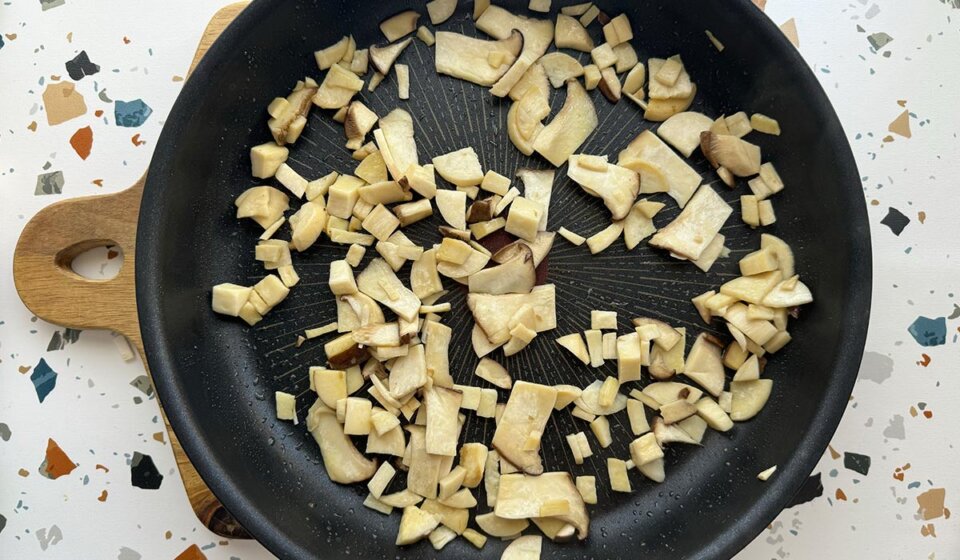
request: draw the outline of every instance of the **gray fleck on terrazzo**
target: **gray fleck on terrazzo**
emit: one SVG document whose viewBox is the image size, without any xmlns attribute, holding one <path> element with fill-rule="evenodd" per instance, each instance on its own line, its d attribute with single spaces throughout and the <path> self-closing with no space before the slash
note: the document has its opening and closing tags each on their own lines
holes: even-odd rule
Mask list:
<svg viewBox="0 0 960 560">
<path fill-rule="evenodd" d="M 868 352 L 864 353 L 860 369 L 859 376 L 862 379 L 866 379 L 881 384 L 886 380 L 891 377 L 894 365 L 892 358 L 876 352 Z"/>
</svg>

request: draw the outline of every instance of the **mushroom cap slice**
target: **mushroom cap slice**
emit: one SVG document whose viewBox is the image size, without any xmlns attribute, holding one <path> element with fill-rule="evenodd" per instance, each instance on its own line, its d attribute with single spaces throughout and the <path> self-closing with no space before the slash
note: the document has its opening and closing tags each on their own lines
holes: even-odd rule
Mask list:
<svg viewBox="0 0 960 560">
<path fill-rule="evenodd" d="M 703 131 L 709 131 L 713 123 L 712 119 L 701 113 L 690 111 L 685 111 L 671 116 L 658 127 L 657 133 L 662 139 L 675 148 L 686 157 L 690 157 L 696 148 L 700 146 L 700 136 Z"/>
<path fill-rule="evenodd" d="M 467 302 L 476 322 L 486 335 L 491 344 L 498 345 L 505 343 L 510 339 L 510 322 L 516 310 L 526 304 L 533 308 L 536 322 L 535 331 L 540 332 L 556 328 L 556 293 L 554 284 L 535 286 L 529 294 L 512 294 L 496 295 L 472 293 L 467 295 Z"/>
<path fill-rule="evenodd" d="M 522 97 L 511 105 L 507 115 L 507 127 L 508 137 L 518 150 L 525 155 L 530 155 L 534 152 L 533 144 L 537 136 L 545 128 L 541 121 L 548 116 L 550 111 L 549 96 L 547 88 L 539 84 L 532 84 L 525 91 Z"/>
<path fill-rule="evenodd" d="M 411 10 L 406 10 L 388 18 L 380 23 L 379 27 L 388 41 L 394 41 L 412 32 L 416 29 L 418 20 L 420 16 L 418 12 Z"/>
<path fill-rule="evenodd" d="M 456 10 L 457 0 L 432 0 L 425 5 L 431 22 L 434 25 L 438 25 L 444 22 L 450 18 Z"/>
<path fill-rule="evenodd" d="M 535 432 L 541 435 L 554 408 L 557 392 L 555 387 L 520 381 L 514 384 L 492 440 L 492 445 L 502 457 L 524 472 L 537 475 L 544 471 L 539 453 L 539 446 L 535 449 L 525 449 L 527 440 Z"/>
<path fill-rule="evenodd" d="M 570 513 L 554 517 L 573 525 L 576 529 L 578 538 L 582 540 L 587 537 L 589 530 L 589 520 L 583 500 L 568 472 L 548 472 L 535 476 L 517 473 L 501 475 L 494 513 L 499 517 L 511 519 L 530 518 L 538 518 L 541 506 L 547 502 L 557 500 L 567 500 L 570 506 Z"/>
<path fill-rule="evenodd" d="M 435 55 L 435 67 L 437 72 L 483 86 L 490 86 L 497 82 L 510 68 L 521 51 L 523 44 L 523 36 L 518 30 L 514 30 L 507 39 L 491 41 L 470 37 L 457 33 L 442 31 L 436 32 Z"/>
<path fill-rule="evenodd" d="M 492 294 L 496 295 L 514 293 L 520 294 L 529 293 L 536 281 L 536 270 L 533 260 L 533 253 L 527 245 L 517 245 L 520 249 L 514 257 L 500 265 L 482 270 L 470 276 L 468 282 L 469 292 Z"/>
<path fill-rule="evenodd" d="M 704 185 L 694 195 L 677 218 L 653 236 L 650 242 L 651 245 L 671 251 L 691 260 L 696 260 L 715 237 L 733 210 L 709 185 Z"/>
<path fill-rule="evenodd" d="M 481 271 L 490 260 L 489 256 L 471 247 L 471 251 L 465 262 L 459 264 L 443 261 L 438 261 L 437 265 L 437 269 L 439 273 L 450 278 L 457 279 L 467 278 Z"/>
<path fill-rule="evenodd" d="M 373 66 L 377 72 L 384 76 L 388 74 L 393 65 L 402 52 L 411 42 L 413 38 L 408 38 L 404 40 L 396 43 L 392 43 L 385 46 L 371 45 L 368 50 L 369 61 Z"/>
<path fill-rule="evenodd" d="M 381 257 L 372 260 L 356 279 L 359 290 L 363 293 L 394 311 L 399 316 L 408 321 L 412 321 L 417 318 L 421 303 L 420 299 L 401 282 L 388 264 Z"/>
<path fill-rule="evenodd" d="M 506 548 L 502 554 L 500 560 L 539 560 L 541 553 L 543 537 L 539 535 L 524 535 L 512 541 Z"/>
<path fill-rule="evenodd" d="M 538 63 L 541 64 L 551 84 L 555 88 L 559 88 L 569 80 L 578 78 L 584 74 L 584 67 L 573 57 L 565 53 L 555 51 L 541 57 Z"/>
<path fill-rule="evenodd" d="M 519 81 L 513 86 L 509 92 L 510 98 L 515 101 L 519 101 L 531 87 L 538 87 L 544 92 L 549 92 L 549 81 L 541 64 L 535 63 L 527 69 Z"/>
<path fill-rule="evenodd" d="M 324 405 L 318 400 L 310 409 L 307 416 L 308 429 L 320 448 L 321 454 L 327 474 L 332 481 L 342 484 L 347 484 L 359 482 L 366 480 L 373 476 L 377 468 L 376 461 L 366 459 L 355 447 L 351 439 L 344 432 L 343 427 L 337 420 L 335 412 Z"/>
<path fill-rule="evenodd" d="M 567 84 L 567 96 L 563 106 L 551 122 L 537 135 L 533 145 L 534 149 L 555 166 L 559 166 L 567 160 L 583 143 L 598 125 L 598 119 L 595 107 L 587 92 L 577 80 L 569 80 Z"/>
<path fill-rule="evenodd" d="M 642 174 L 644 170 L 633 166 L 629 162 L 645 162 L 650 169 L 654 169 L 658 171 L 668 186 L 668 194 L 675 199 L 680 207 L 684 208 L 701 183 L 701 175 L 678 155 L 653 132 L 646 130 L 635 138 L 618 156 L 618 165 L 634 169 L 641 173 L 641 192 L 658 192 L 658 190 L 651 190 L 644 184 L 648 177 Z"/>
<path fill-rule="evenodd" d="M 411 170 L 411 166 L 419 166 L 417 148 L 414 136 L 413 120 L 411 114 L 402 109 L 395 109 L 379 120 L 380 130 L 392 162 L 395 168 L 390 170 L 390 162 L 387 163 L 387 167 L 394 179 L 398 181 L 405 176 L 407 172 Z M 385 151 L 384 146 L 380 146 L 381 152 Z"/>
<path fill-rule="evenodd" d="M 716 398 L 723 390 L 725 379 L 725 372 L 722 362 L 722 343 L 712 336 L 706 333 L 700 333 L 696 339 L 685 361 L 684 374 L 705 389 Z"/>
<path fill-rule="evenodd" d="M 446 180 L 458 186 L 469 186 L 478 185 L 482 182 L 484 175 L 477 154 L 471 146 L 442 155 L 434 157 L 432 162 L 437 173 Z"/>
<path fill-rule="evenodd" d="M 554 37 L 557 48 L 569 48 L 583 52 L 590 52 L 595 46 L 594 42 L 585 28 L 576 18 L 563 14 L 559 14 L 556 20 Z"/>
<path fill-rule="evenodd" d="M 620 220 L 627 216 L 640 190 L 640 177 L 635 171 L 612 164 L 605 164 L 602 169 L 590 167 L 594 164 L 586 162 L 587 158 L 593 158 L 597 156 L 570 155 L 567 173 L 568 177 L 577 183 L 589 194 L 603 199 L 605 205 L 611 212 L 613 220 Z"/>
<path fill-rule="evenodd" d="M 579 407 L 594 415 L 603 416 L 613 414 L 621 411 L 626 408 L 627 400 L 627 396 L 618 392 L 615 396 L 613 403 L 607 406 L 602 406 L 599 402 L 600 390 L 603 384 L 601 380 L 596 380 L 584 389 L 579 397 L 573 401 Z"/>
<path fill-rule="evenodd" d="M 754 175 L 760 172 L 761 160 L 761 151 L 759 147 L 732 135 L 717 134 L 707 130 L 700 133 L 700 141 L 701 150 L 711 164 L 715 167 L 723 167 L 738 177 L 745 177 Z"/>
<path fill-rule="evenodd" d="M 491 89 L 491 93 L 499 97 L 503 97 L 509 94 L 511 90 L 523 77 L 529 68 L 533 66 L 544 54 L 553 40 L 554 34 L 554 25 L 550 20 L 531 19 L 515 15 L 504 9 L 497 6 L 491 6 L 484 10 L 476 22 L 476 28 L 497 39 L 505 39 L 515 30 L 519 30 L 523 34 L 524 40 L 523 49 L 517 59 L 511 67 Z"/>
<path fill-rule="evenodd" d="M 779 308 L 789 308 L 813 302 L 813 297 L 811 292 L 807 286 L 799 280 L 799 276 L 795 275 L 780 282 L 763 297 L 762 304 L 768 307 Z"/>
</svg>

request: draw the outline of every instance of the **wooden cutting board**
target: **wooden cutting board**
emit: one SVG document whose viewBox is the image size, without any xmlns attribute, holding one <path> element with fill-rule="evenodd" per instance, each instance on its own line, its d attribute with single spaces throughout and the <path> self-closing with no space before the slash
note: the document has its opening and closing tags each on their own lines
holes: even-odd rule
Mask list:
<svg viewBox="0 0 960 560">
<path fill-rule="evenodd" d="M 135 297 L 135 273 L 136 235 L 139 209 L 146 177 L 145 175 L 131 187 L 115 194 L 63 200 L 45 208 L 30 220 L 21 234 L 14 253 L 14 279 L 17 290 L 24 303 L 34 314 L 48 322 L 76 329 L 109 329 L 126 336 L 144 358 L 144 352 Z M 200 477 L 183 450 L 160 405 L 161 414 L 191 506 L 202 523 L 218 535 L 234 538 L 251 538 L 248 534 L 220 503 Z M 72 271 L 70 265 L 74 257 L 91 248 L 106 245 L 121 246 L 125 258 L 119 274 L 111 280 L 92 280 L 81 277 Z M 190 73 L 221 33 L 250 2 L 239 2 L 222 8 L 214 15 L 204 31 L 190 67 Z"/>
</svg>

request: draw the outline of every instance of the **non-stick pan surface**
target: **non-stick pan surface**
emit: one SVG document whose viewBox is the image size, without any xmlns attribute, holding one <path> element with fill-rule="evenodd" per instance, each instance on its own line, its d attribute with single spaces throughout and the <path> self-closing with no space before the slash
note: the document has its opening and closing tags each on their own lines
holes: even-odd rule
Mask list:
<svg viewBox="0 0 960 560">
<path fill-rule="evenodd" d="M 306 328 L 332 321 L 336 313 L 326 285 L 329 261 L 343 257 L 346 248 L 323 241 L 294 259 L 302 280 L 288 299 L 255 328 L 214 315 L 209 309 L 210 285 L 221 282 L 252 284 L 264 274 L 252 255 L 258 228 L 234 218 L 233 198 L 256 182 L 249 174 L 248 147 L 269 140 L 264 107 L 305 75 L 320 78 L 311 53 L 351 32 L 360 46 L 384 42 L 376 23 L 406 7 L 423 10 L 423 2 L 386 2 L 262 0 L 253 3 L 221 37 L 188 81 L 166 124 L 149 171 L 138 230 L 137 297 L 147 357 L 164 407 L 192 462 L 226 507 L 273 552 L 285 558 L 380 558 L 437 556 L 427 543 L 399 549 L 393 546 L 399 515 L 385 517 L 361 506 L 365 488 L 339 486 L 327 480 L 318 449 L 304 428 L 274 419 L 273 391 L 297 393 L 301 417 L 309 403 L 307 370 L 325 359 L 317 339 L 295 348 L 294 338 Z M 871 282 L 869 234 L 859 177 L 841 126 L 811 71 L 774 25 L 747 1 L 605 0 L 599 4 L 608 14 L 629 13 L 640 58 L 680 54 L 700 89 L 692 109 L 715 115 L 743 110 L 775 116 L 785 132 L 779 137 L 753 135 L 783 177 L 788 188 L 774 198 L 779 221 L 765 230 L 787 239 L 796 251 L 798 270 L 817 298 L 791 325 L 793 342 L 771 359 L 765 375 L 775 380 L 773 395 L 761 415 L 725 434 L 709 431 L 701 448 L 677 445 L 667 450 L 667 480 L 659 486 L 632 472 L 633 494 L 610 493 L 604 458 L 628 456 L 625 414 L 611 417 L 616 443 L 579 466 L 573 465 L 561 436 L 587 428 L 566 412 L 553 414 L 543 448 L 546 468 L 598 475 L 599 505 L 591 507 L 591 533 L 586 543 L 547 546 L 549 558 L 726 558 L 748 543 L 785 505 L 814 466 L 839 422 L 857 372 L 867 327 Z M 597 257 L 558 238 L 547 264 L 549 281 L 557 285 L 559 325 L 512 359 L 495 355 L 517 379 L 583 385 L 616 373 L 614 362 L 590 372 L 557 347 L 555 336 L 585 329 L 591 309 L 617 309 L 622 333 L 633 315 L 652 315 L 688 330 L 688 345 L 695 332 L 723 330 L 702 324 L 688 300 L 737 274 L 737 258 L 759 246 L 759 233 L 741 224 L 738 201 L 746 185 L 729 191 L 699 157 L 695 167 L 736 210 L 723 232 L 733 253 L 707 274 L 644 245 L 628 253 L 619 242 Z M 484 167 L 512 177 L 518 166 L 547 167 L 543 159 L 522 157 L 507 140 L 504 127 L 508 105 L 479 87 L 434 74 L 432 49 L 415 40 L 400 59 L 412 68 L 411 100 L 399 102 L 392 74 L 373 95 L 365 91 L 359 97 L 380 115 L 401 106 L 413 114 L 421 161 L 465 146 L 475 146 Z M 303 137 L 292 148 L 289 164 L 309 178 L 354 169 L 340 126 L 326 112 L 314 109 Z M 655 127 L 626 99 L 612 106 L 597 91 L 591 92 L 602 124 L 580 151 L 613 156 L 641 131 Z M 557 173 L 549 226 L 590 234 L 607 225 L 609 212 L 566 179 L 563 167 Z M 469 346 L 470 319 L 462 289 L 447 281 L 454 310 L 443 318 L 455 331 L 450 368 L 459 383 L 484 384 L 472 374 L 476 360 Z M 447 557 L 498 557 L 504 544 L 492 538 L 480 553 L 460 538 L 441 553 Z M 468 415 L 464 441 L 489 441 L 495 422 Z M 472 4 L 462 0 L 454 18 L 440 27 L 473 34 Z M 436 242 L 435 220 L 407 228 L 410 237 L 420 244 Z M 679 212 L 674 202 L 662 196 L 668 207 L 656 219 L 660 227 Z M 755 474 L 775 464 L 780 469 L 768 483 L 757 482 Z M 706 38 L 708 28 L 727 46 L 720 54 Z M 505 6 L 527 16 L 526 2 L 512 1 Z M 554 109 L 562 105 L 563 90 L 554 91 Z"/>
</svg>

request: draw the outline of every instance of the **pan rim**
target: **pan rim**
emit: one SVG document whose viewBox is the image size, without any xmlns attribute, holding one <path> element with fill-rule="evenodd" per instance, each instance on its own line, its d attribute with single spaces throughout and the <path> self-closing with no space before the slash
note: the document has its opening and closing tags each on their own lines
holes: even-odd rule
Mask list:
<svg viewBox="0 0 960 560">
<path fill-rule="evenodd" d="M 186 391 L 176 374 L 175 351 L 165 336 L 161 316 L 163 290 L 157 276 L 146 272 L 161 267 L 156 251 L 148 250 L 162 241 L 164 234 L 145 209 L 163 206 L 162 177 L 168 176 L 167 165 L 173 160 L 186 110 L 204 93 L 203 79 L 237 51 L 231 48 L 281 0 L 254 0 L 223 32 L 197 66 L 193 74 L 197 79 L 188 80 L 170 111 L 149 168 L 141 207 L 136 246 L 136 297 L 146 361 L 164 410 L 185 452 L 213 493 L 249 532 L 271 552 L 283 558 L 314 558 L 315 551 L 306 549 L 285 536 L 284 531 L 252 503 L 229 475 L 229 469 L 214 459 L 213 445 L 203 437 L 196 411 L 187 406 Z M 778 476 L 767 482 L 767 490 L 753 507 L 697 552 L 697 558 L 730 558 L 752 541 L 787 505 L 816 466 L 838 426 L 856 380 L 868 330 L 872 292 L 872 253 L 866 202 L 854 186 L 860 184 L 860 174 L 836 112 L 805 60 L 772 21 L 749 0 L 734 0 L 727 9 L 739 11 L 745 25 L 753 26 L 771 49 L 779 51 L 796 70 L 799 86 L 812 93 L 810 103 L 823 115 L 836 142 L 835 151 L 840 178 L 850 186 L 841 193 L 853 211 L 847 243 L 853 256 L 849 264 L 850 280 L 843 295 L 846 307 L 841 315 L 843 337 L 839 341 L 832 375 L 816 413 L 823 421 L 818 429 L 809 429 L 785 465 L 781 465 Z"/>
</svg>

